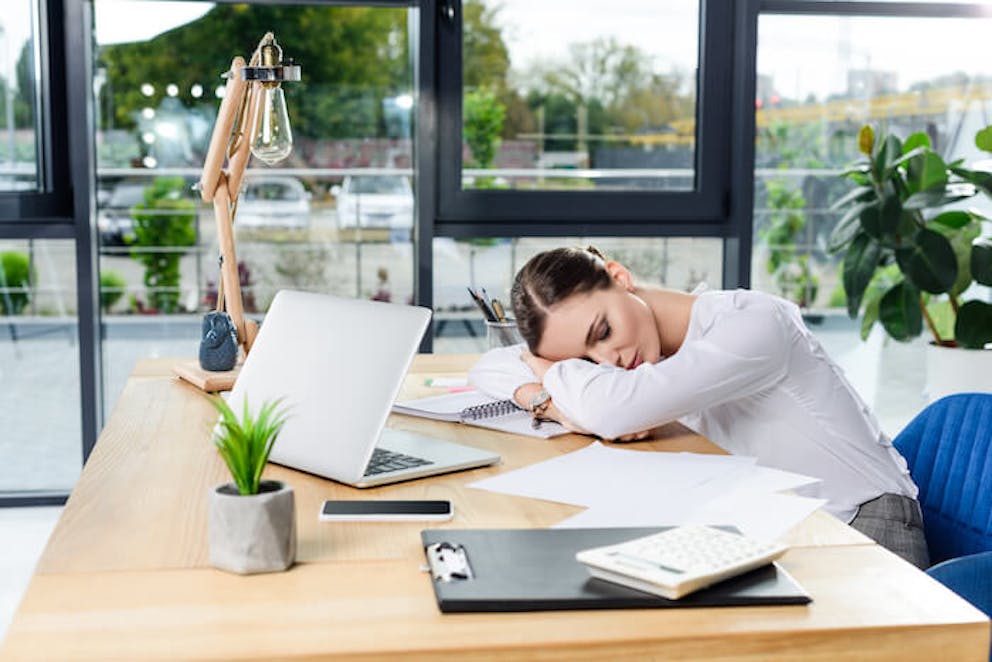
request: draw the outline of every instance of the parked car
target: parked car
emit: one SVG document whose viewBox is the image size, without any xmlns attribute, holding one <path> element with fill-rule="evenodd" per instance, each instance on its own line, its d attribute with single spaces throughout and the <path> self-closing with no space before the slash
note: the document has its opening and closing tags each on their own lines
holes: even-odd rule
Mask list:
<svg viewBox="0 0 992 662">
<path fill-rule="evenodd" d="M 310 222 L 312 196 L 299 179 L 289 176 L 266 175 L 262 176 L 249 176 L 246 180 L 239 198 L 235 224 L 244 227 L 270 227 L 307 228 Z"/>
<path fill-rule="evenodd" d="M 101 246 L 124 246 L 134 238 L 134 228 L 132 216 L 133 207 L 144 201 L 144 192 L 150 182 L 143 180 L 132 181 L 126 180 L 118 182 L 107 194 L 98 195 L 98 202 L 97 221 Z"/>
<path fill-rule="evenodd" d="M 332 187 L 331 191 L 336 199 L 339 228 L 353 228 L 360 224 L 362 228 L 411 228 L 413 224 L 413 194 L 410 182 L 406 176 L 394 175 L 362 175 L 358 176 L 346 176 L 341 185 Z"/>
</svg>

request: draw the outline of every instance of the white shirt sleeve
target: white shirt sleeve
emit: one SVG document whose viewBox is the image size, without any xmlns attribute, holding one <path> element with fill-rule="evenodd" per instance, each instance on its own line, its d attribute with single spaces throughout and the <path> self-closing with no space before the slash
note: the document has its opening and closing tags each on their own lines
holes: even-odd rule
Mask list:
<svg viewBox="0 0 992 662">
<path fill-rule="evenodd" d="M 512 399 L 514 393 L 522 384 L 540 382 L 529 367 L 520 357 L 526 347 L 523 343 L 512 346 L 492 349 L 484 354 L 468 373 L 468 382 L 489 396 L 500 399 Z"/>
<path fill-rule="evenodd" d="M 554 364 L 545 375 L 544 384 L 560 411 L 573 422 L 599 436 L 609 439 L 649 429 L 687 415 L 767 388 L 783 377 L 788 367 L 788 323 L 780 309 L 773 304 L 751 300 L 719 311 L 699 336 L 686 340 L 674 355 L 655 364 L 643 364 L 632 370 L 595 364 L 579 359 L 571 359 Z"/>
</svg>

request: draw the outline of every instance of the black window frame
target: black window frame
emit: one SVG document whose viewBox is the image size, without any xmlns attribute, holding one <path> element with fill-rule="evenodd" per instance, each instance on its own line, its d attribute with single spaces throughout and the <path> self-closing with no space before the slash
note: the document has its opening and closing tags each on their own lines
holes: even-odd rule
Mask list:
<svg viewBox="0 0 992 662">
<path fill-rule="evenodd" d="M 538 234 L 547 235 L 574 234 L 576 227 L 609 234 L 617 232 L 639 234 L 636 225 L 651 225 L 651 233 L 669 236 L 724 236 L 730 233 L 730 142 L 732 49 L 734 6 L 732 0 L 699 0 L 699 60 L 697 72 L 697 110 L 694 190 L 679 191 L 505 191 L 462 188 L 462 72 L 461 65 L 462 31 L 460 0 L 441 1 L 436 37 L 438 45 L 438 167 L 439 195 L 436 225 L 439 236 L 478 235 L 481 223 L 498 223 L 501 235 Z"/>
</svg>

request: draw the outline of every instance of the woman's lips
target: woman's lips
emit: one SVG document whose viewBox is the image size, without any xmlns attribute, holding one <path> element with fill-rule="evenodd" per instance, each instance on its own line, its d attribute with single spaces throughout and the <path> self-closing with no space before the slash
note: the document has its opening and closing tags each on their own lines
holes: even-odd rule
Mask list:
<svg viewBox="0 0 992 662">
<path fill-rule="evenodd" d="M 641 363 L 639 353 L 635 353 L 635 354 L 629 365 L 627 367 L 628 370 L 631 370 L 637 367 Z"/>
</svg>

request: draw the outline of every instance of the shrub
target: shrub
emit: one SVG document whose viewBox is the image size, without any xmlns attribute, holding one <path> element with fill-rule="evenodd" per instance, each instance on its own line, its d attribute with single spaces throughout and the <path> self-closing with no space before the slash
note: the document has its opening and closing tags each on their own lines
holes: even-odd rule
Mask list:
<svg viewBox="0 0 992 662">
<path fill-rule="evenodd" d="M 28 255 L 21 252 L 8 251 L 0 254 L 0 313 L 8 315 L 20 315 L 30 301 L 30 285 L 34 279 Z"/>
<path fill-rule="evenodd" d="M 113 270 L 103 270 L 100 274 L 100 304 L 104 313 L 108 313 L 113 306 L 122 298 L 126 290 L 127 283 L 122 274 Z"/>
</svg>

